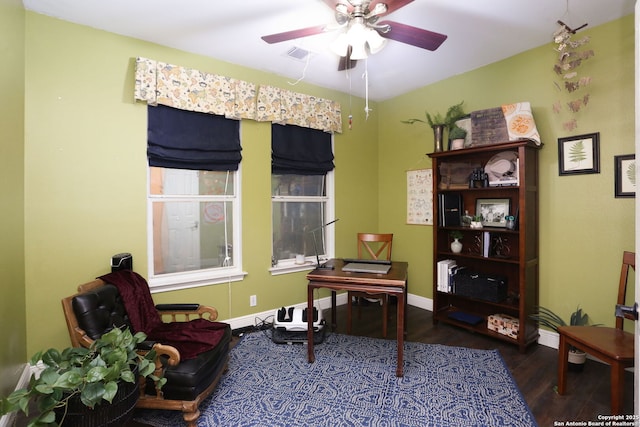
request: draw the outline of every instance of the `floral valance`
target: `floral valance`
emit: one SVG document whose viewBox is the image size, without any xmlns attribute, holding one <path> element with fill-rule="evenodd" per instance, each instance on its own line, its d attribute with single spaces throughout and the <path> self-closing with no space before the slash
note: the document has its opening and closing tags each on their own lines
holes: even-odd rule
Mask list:
<svg viewBox="0 0 640 427">
<path fill-rule="evenodd" d="M 294 92 L 271 86 L 261 86 L 258 91 L 257 102 L 257 112 L 256 121 L 270 121 L 274 123 L 289 124 L 331 132 L 341 132 L 341 115 L 340 104 L 334 101 Z"/>
<path fill-rule="evenodd" d="M 255 84 L 244 81 L 139 57 L 136 61 L 135 80 L 135 99 L 144 101 L 151 105 L 164 105 L 185 110 L 223 115 L 228 118 L 237 119 L 248 119 L 294 125 L 331 132 L 341 132 L 341 113 L 340 104 L 334 101 L 297 93 L 270 86 L 261 86 L 258 91 Z"/>
<path fill-rule="evenodd" d="M 184 110 L 216 114 L 235 119 L 248 118 L 252 119 L 255 115 L 255 85 L 250 83 L 222 76 L 144 58 L 136 58 L 135 98 L 146 102 L 151 105 L 164 105 Z"/>
</svg>

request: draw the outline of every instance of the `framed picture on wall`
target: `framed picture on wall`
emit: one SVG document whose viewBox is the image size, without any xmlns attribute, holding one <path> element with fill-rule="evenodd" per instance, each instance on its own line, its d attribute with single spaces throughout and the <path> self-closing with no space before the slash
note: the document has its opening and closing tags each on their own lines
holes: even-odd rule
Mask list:
<svg viewBox="0 0 640 427">
<path fill-rule="evenodd" d="M 558 139 L 559 176 L 582 174 L 592 174 L 600 172 L 599 151 L 599 133 L 586 134 L 561 138 Z"/>
<path fill-rule="evenodd" d="M 622 155 L 614 156 L 615 170 L 615 198 L 622 198 L 635 197 L 636 187 L 636 169 L 635 154 L 630 154 L 628 155 Z"/>
</svg>

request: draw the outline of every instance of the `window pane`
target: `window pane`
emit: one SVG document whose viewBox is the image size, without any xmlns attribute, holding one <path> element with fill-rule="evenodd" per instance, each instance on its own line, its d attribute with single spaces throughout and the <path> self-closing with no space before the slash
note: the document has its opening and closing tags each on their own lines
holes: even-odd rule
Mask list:
<svg viewBox="0 0 640 427">
<path fill-rule="evenodd" d="M 234 173 L 225 171 L 221 172 L 213 171 L 199 171 L 179 169 L 173 169 L 157 167 L 150 167 L 150 193 L 153 195 L 233 195 L 233 183 Z"/>
<path fill-rule="evenodd" d="M 276 175 L 272 175 L 272 196 L 325 196 L 325 175 Z"/>
<path fill-rule="evenodd" d="M 232 253 L 233 243 L 233 219 L 231 202 L 203 201 L 173 201 L 169 202 L 153 201 L 153 233 L 154 275 L 169 273 L 199 270 L 233 265 Z"/>
<path fill-rule="evenodd" d="M 318 254 L 325 255 L 324 234 L 324 228 L 316 229 L 323 224 L 325 202 L 298 202 L 274 200 L 273 205 L 273 254 L 276 260 L 281 260 L 294 258 L 296 254 L 303 254 L 307 256 L 315 256 L 316 252 L 314 245 L 314 235 Z"/>
</svg>

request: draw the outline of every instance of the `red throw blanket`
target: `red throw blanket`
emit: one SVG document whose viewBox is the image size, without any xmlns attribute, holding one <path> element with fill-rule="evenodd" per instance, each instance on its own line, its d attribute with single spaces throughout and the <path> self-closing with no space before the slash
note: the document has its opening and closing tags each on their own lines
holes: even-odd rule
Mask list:
<svg viewBox="0 0 640 427">
<path fill-rule="evenodd" d="M 223 337 L 227 324 L 220 322 L 214 322 L 204 319 L 195 319 L 188 322 L 181 322 L 163 323 L 154 303 L 146 280 L 138 274 L 129 270 L 121 270 L 99 277 L 103 281 L 115 285 L 118 289 L 132 326 L 135 332 L 144 332 L 150 340 L 173 346 L 180 352 L 181 360 L 193 359 L 199 354 L 215 347 Z"/>
</svg>

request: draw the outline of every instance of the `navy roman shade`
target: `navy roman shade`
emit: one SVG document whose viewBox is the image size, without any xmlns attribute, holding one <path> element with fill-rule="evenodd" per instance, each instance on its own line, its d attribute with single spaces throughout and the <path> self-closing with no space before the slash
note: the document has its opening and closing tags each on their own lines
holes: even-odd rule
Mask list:
<svg viewBox="0 0 640 427">
<path fill-rule="evenodd" d="M 318 130 L 291 125 L 285 125 L 272 124 L 272 174 L 324 175 L 335 168 L 331 142 L 331 134 Z"/>
<path fill-rule="evenodd" d="M 181 169 L 218 171 L 237 170 L 242 157 L 239 133 L 239 121 L 226 118 L 218 115 L 189 111 L 160 105 L 148 107 L 148 148 L 147 153 L 150 166 L 154 166 Z"/>
</svg>

